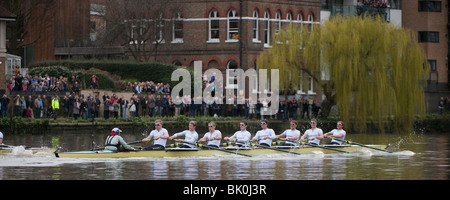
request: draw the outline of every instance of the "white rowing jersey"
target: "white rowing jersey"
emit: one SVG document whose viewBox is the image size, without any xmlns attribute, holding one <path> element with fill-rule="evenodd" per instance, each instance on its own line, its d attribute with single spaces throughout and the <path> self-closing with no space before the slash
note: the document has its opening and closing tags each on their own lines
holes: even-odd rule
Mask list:
<svg viewBox="0 0 450 200">
<path fill-rule="evenodd" d="M 340 140 L 345 140 L 346 132 L 342 129 L 332 129 L 334 130 L 330 131 L 334 137 L 335 136 L 338 135 L 343 134 L 343 137 L 339 138 L 337 138 L 338 140 L 333 139 L 331 142 L 333 143 L 333 142 L 337 143 L 341 145 L 345 142 L 341 141 Z"/>
<path fill-rule="evenodd" d="M 219 147 L 220 145 L 220 141 L 222 140 L 217 140 L 215 139 L 211 141 L 210 140 L 214 138 L 218 138 L 217 137 L 222 135 L 220 131 L 216 130 L 212 133 L 209 132 L 205 133 L 204 138 L 205 136 L 207 141 L 208 141 L 207 145 L 213 145 Z"/>
<path fill-rule="evenodd" d="M 272 140 L 276 139 L 276 136 L 274 131 L 273 130 L 273 129 L 266 128 L 266 129 L 261 130 L 257 132 L 253 139 L 258 139 L 259 141 L 260 139 L 259 144 L 264 143 L 270 146 L 271 146 L 272 142 Z M 270 137 L 267 139 L 263 140 L 264 137 Z"/>
<path fill-rule="evenodd" d="M 168 135 L 168 131 L 164 128 L 161 128 L 159 131 L 155 129 L 156 130 L 150 131 L 152 132 L 148 135 L 152 136 L 152 139 L 155 139 L 156 137 L 160 137 L 164 135 L 164 133 L 167 133 Z M 165 147 L 167 142 L 167 139 L 159 138 L 158 140 L 154 140 L 154 144 L 157 145 L 161 145 L 161 146 Z"/>
<path fill-rule="evenodd" d="M 247 130 L 241 130 L 236 132 L 235 132 L 233 136 L 229 137 L 232 138 L 236 138 L 236 143 L 246 146 L 248 146 L 249 141 L 251 137 L 250 131 L 249 133 Z"/>
<path fill-rule="evenodd" d="M 308 129 L 305 133 L 306 136 L 307 134 L 308 142 L 309 143 L 313 143 L 319 145 L 320 141 L 321 140 L 317 139 L 311 140 L 311 138 L 315 137 L 319 137 L 321 133 L 322 135 L 323 133 L 322 129 L 318 128 L 313 128 L 315 129 Z"/>
<path fill-rule="evenodd" d="M 195 145 L 192 145 L 195 144 L 196 144 L 198 140 L 198 133 L 195 131 L 186 130 L 184 131 L 173 135 L 174 137 L 185 136 L 185 142 L 192 143 L 192 144 L 185 144 L 188 146 L 192 148 L 195 148 Z"/>
<path fill-rule="evenodd" d="M 293 129 L 288 129 L 284 131 L 281 135 L 284 135 L 286 139 L 287 139 L 291 138 L 295 136 L 300 136 L 300 131 L 296 129 L 292 130 Z M 299 137 L 298 138 L 298 139 L 294 141 L 286 141 L 286 144 L 296 145 L 299 139 Z"/>
</svg>

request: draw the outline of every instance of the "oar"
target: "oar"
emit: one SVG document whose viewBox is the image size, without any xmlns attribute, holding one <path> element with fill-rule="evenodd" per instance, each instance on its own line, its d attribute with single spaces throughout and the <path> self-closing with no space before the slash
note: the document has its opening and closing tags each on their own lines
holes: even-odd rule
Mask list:
<svg viewBox="0 0 450 200">
<path fill-rule="evenodd" d="M 281 149 L 270 147 L 262 145 L 257 144 L 253 144 L 258 147 L 259 147 L 273 150 L 282 152 L 294 154 L 299 155 L 303 155 L 300 153 L 294 152 Z"/>
<path fill-rule="evenodd" d="M 348 144 L 353 144 L 364 147 L 380 151 L 389 152 L 387 153 L 392 153 L 394 152 L 385 149 L 381 149 L 369 146 L 354 142 L 346 140 L 343 140 L 335 138 L 330 138 L 332 139 L 344 142 Z"/>
<path fill-rule="evenodd" d="M 7 145 L 3 144 L 0 144 L 0 147 L 3 148 L 12 148 L 16 146 Z"/>
<path fill-rule="evenodd" d="M 333 148 L 322 146 L 311 143 L 302 143 L 303 145 L 307 145 L 311 146 L 325 149 L 339 152 L 344 153 L 351 153 L 347 151 L 346 151 Z"/>
<path fill-rule="evenodd" d="M 189 142 L 183 141 L 178 141 L 180 142 L 192 145 L 200 146 L 201 147 L 205 147 L 210 149 L 217 150 L 233 154 L 249 157 L 253 157 L 250 155 L 244 154 L 236 152 L 230 151 L 223 149 L 210 146 L 204 145 L 205 146 L 194 144 Z"/>
</svg>

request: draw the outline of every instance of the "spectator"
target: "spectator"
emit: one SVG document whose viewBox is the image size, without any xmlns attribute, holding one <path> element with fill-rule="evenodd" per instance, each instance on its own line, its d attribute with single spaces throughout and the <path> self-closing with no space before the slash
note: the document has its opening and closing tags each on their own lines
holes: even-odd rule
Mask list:
<svg viewBox="0 0 450 200">
<path fill-rule="evenodd" d="M 98 77 L 95 76 L 97 75 L 93 75 L 89 78 L 91 82 L 91 88 L 93 89 L 97 89 L 98 85 Z"/>
<path fill-rule="evenodd" d="M 41 112 L 43 107 L 43 103 L 40 95 L 38 95 L 34 102 L 34 106 L 36 109 L 36 116 L 35 118 L 37 119 L 41 117 Z"/>
<path fill-rule="evenodd" d="M 109 119 L 109 113 L 112 108 L 112 104 L 108 96 L 104 102 L 103 101 L 104 107 L 104 118 L 105 120 Z"/>
</svg>

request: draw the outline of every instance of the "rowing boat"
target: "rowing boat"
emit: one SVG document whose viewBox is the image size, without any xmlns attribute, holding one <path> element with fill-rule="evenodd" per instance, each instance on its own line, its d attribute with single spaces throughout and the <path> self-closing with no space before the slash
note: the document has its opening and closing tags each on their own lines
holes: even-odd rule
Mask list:
<svg viewBox="0 0 450 200">
<path fill-rule="evenodd" d="M 268 154 L 288 154 L 286 151 L 303 154 L 304 153 L 310 153 L 314 151 L 320 151 L 324 153 L 334 153 L 338 152 L 330 149 L 331 148 L 349 152 L 356 152 L 365 149 L 372 151 L 376 150 L 354 145 L 322 145 L 319 147 L 301 147 L 279 146 L 274 146 L 274 148 L 278 148 L 286 150 L 282 152 L 272 149 L 262 148 L 258 149 L 246 148 L 236 148 L 232 147 L 228 148 L 219 148 L 227 150 L 226 152 L 215 149 L 186 148 L 167 148 L 164 150 L 141 150 L 122 152 L 115 152 L 106 150 L 100 151 L 88 151 L 66 152 L 60 152 L 56 151 L 54 152 L 56 157 L 65 158 L 118 158 L 141 157 L 187 157 L 202 156 L 225 155 L 234 155 L 233 152 L 253 156 Z M 386 149 L 389 145 L 367 145 L 369 146 L 381 149 Z M 322 147 L 328 147 L 326 148 L 320 148 Z"/>
<path fill-rule="evenodd" d="M 30 150 L 33 152 L 31 153 L 46 152 L 51 153 L 55 152 L 56 149 L 55 148 L 41 147 L 27 147 L 23 149 L 26 150 Z M 0 154 L 3 154 L 12 153 L 15 147 L 16 149 L 17 147 L 11 146 L 7 147 L 0 147 Z M 21 146 L 17 146 L 19 147 Z"/>
</svg>

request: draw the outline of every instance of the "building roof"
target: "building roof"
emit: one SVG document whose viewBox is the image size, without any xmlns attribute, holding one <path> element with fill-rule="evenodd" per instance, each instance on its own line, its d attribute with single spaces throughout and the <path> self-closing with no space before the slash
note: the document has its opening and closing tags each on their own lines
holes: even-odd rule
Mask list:
<svg viewBox="0 0 450 200">
<path fill-rule="evenodd" d="M 12 13 L 5 8 L 1 6 L 0 7 L 0 20 L 3 21 L 15 21 L 16 17 L 16 15 Z"/>
</svg>

